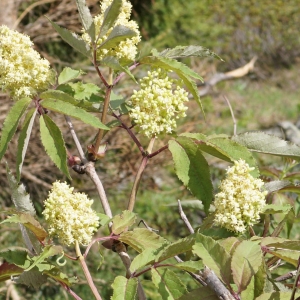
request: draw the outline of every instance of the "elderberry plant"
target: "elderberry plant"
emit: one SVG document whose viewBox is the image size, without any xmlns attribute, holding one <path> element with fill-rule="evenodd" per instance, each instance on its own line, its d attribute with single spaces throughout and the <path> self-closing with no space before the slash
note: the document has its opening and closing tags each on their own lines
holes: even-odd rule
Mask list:
<svg viewBox="0 0 300 300">
<path fill-rule="evenodd" d="M 262 132 L 241 133 L 233 136 L 196 133 L 176 134 L 176 121 L 186 115 L 189 94 L 199 105 L 199 110 L 203 112 L 196 81 L 203 79 L 180 60 L 190 57 L 219 57 L 214 53 L 199 46 L 179 46 L 159 52 L 155 49 L 148 55 L 139 58 L 137 46 L 141 39 L 137 23 L 131 20 L 131 3 L 126 0 L 102 0 L 100 15 L 92 17 L 84 0 L 76 0 L 82 27 L 81 35 L 77 35 L 49 20 L 62 39 L 86 57 L 94 67 L 99 80 L 99 86 L 79 81 L 83 71 L 66 68 L 59 74 L 55 74 L 49 63 L 35 51 L 29 37 L 3 26 L 0 27 L 0 87 L 11 96 L 14 103 L 3 122 L 0 143 L 0 159 L 2 159 L 21 121 L 22 125 L 18 140 L 16 175 L 7 167 L 7 174 L 15 207 L 9 210 L 2 224 L 19 223 L 24 241 L 24 249 L 5 249 L 1 250 L 0 280 L 4 281 L 11 278 L 16 282 L 39 288 L 50 277 L 75 299 L 86 299 L 85 295 L 77 295 L 72 288 L 79 281 L 64 273 L 64 265 L 72 260 L 80 264 L 92 293 L 96 299 L 103 299 L 101 285 L 91 276 L 87 262 L 90 249 L 96 242 L 117 253 L 124 266 L 123 272 L 117 275 L 112 284 L 112 300 L 154 299 L 145 289 L 143 276 L 148 273 L 154 287 L 162 299 L 259 299 L 294 299 L 298 296 L 300 242 L 289 238 L 298 213 L 296 202 L 291 195 L 287 202 L 276 203 L 275 196 L 286 191 L 298 193 L 299 187 L 295 183 L 299 172 L 289 173 L 289 169 L 272 173 L 275 177 L 273 181 L 265 183 L 259 178 L 260 174 L 253 152 L 258 152 L 285 157 L 297 161 L 300 157 L 300 147 Z M 202 202 L 202 213 L 207 217 L 194 229 L 185 215 L 179 200 L 180 216 L 190 233 L 183 238 L 175 237 L 173 243 L 149 228 L 138 228 L 136 222 L 137 216 L 135 212 L 136 196 L 144 170 L 151 159 L 165 151 L 170 151 L 177 176 L 194 197 Z M 71 180 L 71 174 L 86 174 L 96 187 L 103 210 L 99 213 L 90 208 L 93 202 L 86 194 L 74 192 L 73 183 L 55 181 L 44 204 L 43 220 L 39 222 L 32 203 L 21 182 L 22 168 L 35 118 L 39 121 L 41 140 L 47 153 L 57 167 Z M 124 211 L 120 214 L 113 213 L 103 185 L 94 166 L 101 157 L 104 164 L 106 147 L 102 137 L 115 126 L 120 126 L 138 148 L 141 156 L 141 163 L 132 186 L 131 195 L 124 202 Z M 119 105 L 112 105 L 112 91 L 125 75 L 138 84 L 131 71 L 142 67 L 147 68 L 148 74 L 139 81 L 139 88 Z M 234 165 L 227 169 L 226 178 L 221 178 L 220 191 L 214 192 L 206 153 Z M 75 118 L 95 128 L 96 137 L 92 145 L 80 145 L 71 118 Z M 51 118 L 51 111 L 63 115 L 78 152 L 77 157 L 69 154 L 61 130 Z M 189 291 L 184 278 L 194 278 L 197 287 Z M 163 147 L 155 150 L 155 140 L 162 138 L 169 140 Z M 100 237 L 95 235 L 102 228 L 107 228 L 109 235 Z M 75 248 L 76 258 L 67 253 L 71 246 Z M 94 92 L 101 89 L 105 97 L 96 97 Z M 78 90 L 85 92 L 85 100 L 80 97 Z M 107 116 L 115 118 L 116 122 L 108 122 Z M 144 139 L 148 140 L 148 146 L 143 144 Z"/>
</svg>

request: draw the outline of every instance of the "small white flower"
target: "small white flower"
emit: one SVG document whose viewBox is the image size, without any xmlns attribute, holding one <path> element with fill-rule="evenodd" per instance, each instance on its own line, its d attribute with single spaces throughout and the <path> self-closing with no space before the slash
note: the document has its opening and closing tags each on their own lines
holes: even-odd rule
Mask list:
<svg viewBox="0 0 300 300">
<path fill-rule="evenodd" d="M 260 191 L 264 184 L 262 180 L 254 178 L 250 173 L 254 168 L 250 168 L 248 164 L 243 160 L 241 159 L 234 162 L 234 166 L 227 169 L 227 174 L 226 179 L 221 182 L 220 189 L 221 190 L 215 197 L 214 205 L 216 207 L 214 224 L 228 229 L 229 230 L 241 233 L 247 229 L 247 226 L 251 226 L 258 222 L 259 222 L 260 216 L 259 215 L 265 205 L 265 197 L 268 191 Z"/>
<path fill-rule="evenodd" d="M 54 182 L 53 187 L 48 197 L 45 202 L 45 207 L 43 214 L 48 225 L 48 233 L 53 236 L 55 235 L 62 240 L 63 244 L 70 245 L 74 244 L 76 240 L 82 245 L 86 245 L 91 241 L 93 233 L 96 231 L 99 224 L 99 218 L 96 213 L 91 207 L 93 200 L 88 199 L 87 195 L 83 193 L 73 193 L 73 187 L 71 187 L 66 183 Z"/>
</svg>

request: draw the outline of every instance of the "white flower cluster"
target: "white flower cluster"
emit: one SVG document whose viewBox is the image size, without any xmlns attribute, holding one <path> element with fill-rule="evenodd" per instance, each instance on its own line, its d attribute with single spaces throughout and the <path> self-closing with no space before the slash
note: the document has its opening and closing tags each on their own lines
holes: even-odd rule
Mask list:
<svg viewBox="0 0 300 300">
<path fill-rule="evenodd" d="M 11 94 L 14 99 L 18 99 L 25 96 L 30 97 L 34 95 L 39 91 L 46 90 L 53 78 L 53 74 L 50 68 L 50 64 L 46 59 L 42 59 L 39 53 L 32 48 L 33 44 L 29 37 L 16 31 L 11 30 L 6 26 L 2 25 L 0 28 L 0 87 Z"/>
<path fill-rule="evenodd" d="M 82 193 L 73 193 L 73 187 L 71 187 L 66 183 L 56 182 L 53 183 L 53 187 L 48 197 L 45 202 L 45 209 L 43 213 L 48 224 L 48 231 L 51 236 L 57 235 L 65 245 L 70 245 L 74 244 L 76 240 L 82 245 L 86 245 L 91 241 L 93 233 L 96 231 L 99 224 L 99 218 L 96 213 L 91 207 L 93 200 L 89 200 L 86 194 Z"/>
<path fill-rule="evenodd" d="M 228 229 L 228 230 L 240 233 L 244 232 L 248 226 L 252 226 L 259 221 L 260 217 L 259 215 L 265 205 L 265 197 L 268 191 L 261 191 L 264 184 L 262 180 L 254 178 L 250 173 L 254 168 L 250 168 L 248 164 L 243 160 L 241 159 L 234 162 L 234 166 L 227 169 L 227 174 L 226 179 L 221 182 L 220 188 L 221 192 L 216 195 L 214 204 L 216 208 L 214 224 Z"/>
<path fill-rule="evenodd" d="M 122 0 L 122 8 L 114 27 L 110 28 L 106 34 L 101 38 L 97 41 L 97 45 L 102 44 L 107 38 L 115 26 L 122 25 L 136 32 L 136 36 L 132 37 L 120 42 L 116 47 L 108 49 L 97 49 L 97 60 L 101 60 L 107 56 L 111 56 L 128 61 L 132 61 L 135 59 L 137 52 L 137 44 L 140 42 L 141 38 L 137 23 L 133 20 L 129 20 L 130 18 L 132 6 L 130 2 L 126 0 Z M 96 38 L 98 35 L 104 19 L 104 15 L 105 11 L 111 4 L 113 0 L 103 0 L 101 3 L 101 13 L 94 17 L 94 22 L 96 30 Z M 85 32 L 82 36 L 83 40 L 90 44 L 91 42 L 89 35 Z"/>
<path fill-rule="evenodd" d="M 140 131 L 149 137 L 155 136 L 161 133 L 171 133 L 176 127 L 176 119 L 186 116 L 185 112 L 187 108 L 184 104 L 184 102 L 188 101 L 188 94 L 182 87 L 182 83 L 181 81 L 169 78 L 165 70 L 158 69 L 154 71 L 148 72 L 148 76 L 140 80 L 141 89 L 138 91 L 134 90 L 132 96 L 127 103 L 133 107 L 129 113 L 131 118 L 139 127 Z M 173 85 L 177 85 L 173 92 Z"/>
</svg>

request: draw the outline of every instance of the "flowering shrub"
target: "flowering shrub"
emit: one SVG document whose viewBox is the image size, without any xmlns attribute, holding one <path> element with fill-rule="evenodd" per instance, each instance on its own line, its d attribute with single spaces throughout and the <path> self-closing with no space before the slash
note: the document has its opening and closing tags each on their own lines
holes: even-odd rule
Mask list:
<svg viewBox="0 0 300 300">
<path fill-rule="evenodd" d="M 89 200 L 86 194 L 82 193 L 73 193 L 74 188 L 65 183 L 58 182 L 54 182 L 52 190 L 49 194 L 49 196 L 44 202 L 45 207 L 43 214 L 48 225 L 48 231 L 51 236 L 58 236 L 65 245 L 72 245 L 77 241 L 83 245 L 87 245 L 91 240 L 94 233 L 99 225 L 99 218 L 96 213 L 91 207 L 93 200 Z"/>
<path fill-rule="evenodd" d="M 129 115 L 138 126 L 142 133 L 149 137 L 164 133 L 171 133 L 176 127 L 176 119 L 186 116 L 185 112 L 187 108 L 184 104 L 184 102 L 188 101 L 188 94 L 182 87 L 182 82 L 180 81 L 169 78 L 166 71 L 161 69 L 158 69 L 150 72 L 149 71 L 147 76 L 140 80 L 141 89 L 138 91 L 134 90 L 133 94 L 128 102 L 132 107 Z M 174 92 L 173 90 L 173 85 L 176 85 Z"/>
<path fill-rule="evenodd" d="M 32 48 L 33 44 L 29 37 L 16 31 L 11 30 L 6 26 L 0 26 L 0 87 L 10 93 L 13 98 L 18 99 L 26 96 L 31 97 L 41 91 L 46 90 L 53 79 L 53 73 L 50 69 L 50 64 L 46 59 L 42 59 L 39 53 Z"/>
<path fill-rule="evenodd" d="M 266 191 L 261 191 L 264 185 L 263 181 L 259 179 L 256 179 L 249 173 L 255 169 L 250 167 L 244 160 L 241 159 L 234 162 L 234 166 L 227 169 L 226 178 L 221 182 L 220 189 L 221 191 L 215 195 L 215 200 L 214 204 L 216 208 L 215 215 L 215 224 L 226 228 L 229 230 L 242 233 L 246 230 L 247 226 L 251 226 L 259 222 L 261 212 L 266 204 L 265 201 L 265 197 L 268 192 Z"/>
<path fill-rule="evenodd" d="M 93 18 L 83 0 L 76 0 L 84 33 L 82 38 L 52 22 L 53 26 L 63 39 L 92 62 L 99 80 L 99 85 L 80 82 L 81 71 L 66 67 L 55 79 L 56 85 L 46 91 L 52 74 L 48 63 L 33 50 L 29 37 L 0 26 L 0 84 L 16 101 L 6 117 L 1 129 L 0 160 L 3 156 L 15 132 L 20 128 L 16 158 L 16 178 L 9 169 L 7 175 L 15 209 L 8 210 L 8 217 L 2 223 L 19 223 L 26 249 L 1 249 L 0 281 L 11 279 L 38 288 L 50 277 L 75 299 L 81 299 L 72 285 L 77 281 L 65 273 L 61 261 L 63 256 L 81 265 L 82 273 L 95 299 L 109 299 L 146 300 L 145 293 L 154 299 L 199 299 L 199 295 L 207 299 L 295 299 L 299 281 L 300 240 L 289 240 L 284 237 L 284 223 L 288 224 L 286 231 L 288 238 L 300 205 L 293 198 L 282 204 L 271 203 L 273 194 L 286 190 L 299 192 L 299 186 L 291 181 L 299 179 L 299 171 L 287 176 L 288 167 L 283 172 L 271 171 L 277 176 L 275 184 L 265 184 L 258 178 L 259 172 L 252 151 L 270 153 L 292 159 L 300 159 L 300 147 L 261 132 L 251 132 L 232 136 L 186 132 L 179 134 L 175 133 L 177 119 L 185 116 L 188 94 L 183 85 L 203 110 L 196 81 L 203 79 L 179 60 L 192 57 L 219 57 L 201 46 L 180 46 L 160 52 L 156 50 L 127 66 L 128 60 L 135 60 L 137 44 L 140 38 L 136 23 L 129 21 L 131 6 L 126 0 L 102 0 L 100 15 Z M 170 151 L 175 170 L 177 177 L 196 199 L 185 203 L 193 208 L 202 201 L 201 223 L 191 224 L 178 200 L 180 216 L 189 232 L 186 237 L 168 241 L 145 224 L 146 228 L 138 227 L 135 206 L 142 175 L 149 161 L 164 151 Z M 103 213 L 96 213 L 91 207 L 93 202 L 84 193 L 75 193 L 67 183 L 54 182 L 42 214 L 49 227 L 44 228 L 24 187 L 20 182 L 25 154 L 33 126 L 39 124 L 41 141 L 49 157 L 68 179 L 84 174 L 93 182 L 103 209 Z M 105 189 L 95 167 L 98 159 L 108 168 L 105 153 L 107 149 L 113 151 L 107 142 L 105 133 L 115 127 L 123 131 L 138 149 L 141 158 L 128 201 L 117 205 L 125 207 L 121 214 L 113 213 Z M 86 262 L 92 245 L 109 249 L 117 253 L 124 267 L 121 271 L 114 268 L 113 293 L 102 298 L 109 279 L 104 275 L 95 283 Z M 214 189 L 206 153 L 222 160 L 234 162 L 234 166 L 229 168 L 214 202 L 216 211 L 209 216 L 209 208 L 214 197 Z M 114 99 L 112 91 L 124 75 L 134 79 L 131 71 L 143 65 L 150 67 L 148 75 L 140 80 L 140 89 L 127 98 L 120 95 Z M 96 137 L 92 145 L 81 145 L 71 118 L 75 118 L 95 128 Z M 62 132 L 52 117 L 52 111 L 63 116 L 69 129 Z M 154 145 L 159 136 L 170 134 L 169 141 L 161 147 Z M 152 281 L 150 293 L 142 278 L 147 272 Z M 296 282 L 276 285 L 297 273 Z M 75 254 L 68 247 L 69 254 L 64 251 L 64 245 L 74 246 Z M 69 133 L 73 140 L 65 144 L 64 135 Z M 289 266 L 281 267 L 279 260 L 288 262 Z M 84 289 L 84 299 L 89 299 L 88 289 Z M 272 217 L 280 213 L 280 222 Z M 148 137 L 140 140 L 138 132 Z M 177 79 L 167 77 L 171 71 Z M 148 220 L 156 226 L 159 220 Z M 79 244 L 86 247 L 83 255 Z M 246 228 L 259 222 L 261 226 Z M 58 237 L 61 245 L 57 244 L 54 236 Z M 108 116 L 116 120 L 108 123 Z M 266 215 L 260 222 L 260 213 Z M 268 191 L 268 204 L 264 201 Z M 187 290 L 196 284 L 194 291 Z M 76 148 L 76 156 L 70 153 Z M 102 72 L 105 67 L 109 68 L 108 72 Z M 290 270 L 291 265 L 299 271 Z M 60 256 L 56 261 L 51 256 Z M 78 177 L 74 182 L 82 181 Z M 288 269 L 287 275 L 281 275 Z M 94 260 L 90 265 L 97 265 Z"/>
</svg>

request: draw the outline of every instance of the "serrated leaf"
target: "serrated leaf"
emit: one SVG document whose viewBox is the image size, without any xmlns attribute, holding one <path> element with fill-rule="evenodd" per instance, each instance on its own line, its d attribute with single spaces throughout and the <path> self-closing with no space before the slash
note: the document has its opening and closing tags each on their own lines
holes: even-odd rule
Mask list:
<svg viewBox="0 0 300 300">
<path fill-rule="evenodd" d="M 0 140 L 0 160 L 1 160 L 7 149 L 8 145 L 12 138 L 16 130 L 19 123 L 21 117 L 22 117 L 31 101 L 31 99 L 29 98 L 22 98 L 22 99 L 16 102 L 12 108 L 11 108 L 6 117 L 4 123 L 2 127 L 2 132 Z"/>
<path fill-rule="evenodd" d="M 23 270 L 29 267 L 30 265 L 30 260 L 28 254 L 28 252 L 24 250 L 7 250 L 5 251 L 1 251 L 0 253 L 0 257 L 1 257 L 7 262 L 13 264 L 17 266 Z"/>
<path fill-rule="evenodd" d="M 201 300 L 219 300 L 220 298 L 216 295 L 214 291 L 208 287 L 200 287 L 200 288 L 193 290 L 187 294 L 182 296 L 177 300 L 200 300 L 199 295 L 201 295 Z"/>
<path fill-rule="evenodd" d="M 137 287 L 138 283 L 137 278 L 132 278 L 128 279 L 122 276 L 117 276 L 114 281 L 112 285 L 113 291 L 113 295 L 110 300 L 132 300 L 136 299 Z"/>
<path fill-rule="evenodd" d="M 33 126 L 35 118 L 37 112 L 36 108 L 32 108 L 27 114 L 24 121 L 23 126 L 20 133 L 18 141 L 17 153 L 16 158 L 16 173 L 17 181 L 19 182 L 20 180 L 21 172 L 24 160 L 28 145 Z"/>
<path fill-rule="evenodd" d="M 99 36 L 98 38 L 102 38 L 107 32 L 107 31 L 115 25 L 117 19 L 120 14 L 122 6 L 122 0 L 113 0 L 111 4 L 105 11 L 103 21 L 100 29 Z"/>
<path fill-rule="evenodd" d="M 27 286 L 36 290 L 38 290 L 42 284 L 43 284 L 47 282 L 47 276 L 40 273 L 37 269 L 34 269 L 27 272 L 23 272 L 18 278 L 14 280 L 16 283 L 21 284 L 27 285 Z"/>
<path fill-rule="evenodd" d="M 48 17 L 48 19 L 51 23 L 54 29 L 58 32 L 62 39 L 66 42 L 73 48 L 84 55 L 84 56 L 89 57 L 90 55 L 90 49 L 89 47 L 84 40 L 80 39 L 76 34 L 66 29 L 61 27 L 54 22 L 52 22 Z"/>
<path fill-rule="evenodd" d="M 95 26 L 93 20 L 93 18 L 88 7 L 86 5 L 85 0 L 76 0 L 76 2 L 80 18 L 82 24 L 84 28 L 90 36 L 92 41 L 96 40 L 95 39 Z"/>
<path fill-rule="evenodd" d="M 260 246 L 256 242 L 248 241 L 242 241 L 237 247 L 233 254 L 231 262 L 231 267 L 234 281 L 238 288 L 238 293 L 239 293 L 246 289 L 251 280 L 251 279 L 258 270 L 261 265 L 262 261 L 262 252 Z"/>
<path fill-rule="evenodd" d="M 5 262 L 0 265 L 0 282 L 2 282 L 12 278 L 12 277 L 17 276 L 23 273 L 23 269 L 13 264 L 7 263 L 9 262 Z"/>
<path fill-rule="evenodd" d="M 99 216 L 100 222 L 99 220 L 100 226 L 104 226 L 104 225 L 108 224 L 111 219 L 111 218 L 106 215 L 107 214 L 97 213 L 98 218 Z"/>
<path fill-rule="evenodd" d="M 227 138 L 212 137 L 212 139 L 208 136 L 206 141 L 200 141 L 197 143 L 199 148 L 203 151 L 226 161 L 233 161 L 241 159 L 245 160 L 250 166 L 256 168 L 251 173 L 253 177 L 258 177 L 259 175 L 257 164 L 252 154 L 246 147 L 239 144 Z"/>
<path fill-rule="evenodd" d="M 261 246 L 274 247 L 278 249 L 287 249 L 291 250 L 300 251 L 300 241 L 298 240 L 290 240 L 282 238 L 274 237 L 266 237 L 261 240 Z"/>
<path fill-rule="evenodd" d="M 32 258 L 33 262 L 25 271 L 29 271 L 35 267 L 39 267 L 37 266 L 42 263 L 47 259 L 50 257 L 63 253 L 63 248 L 60 246 L 53 245 L 49 245 L 44 248 L 42 252 L 39 256 L 35 256 Z"/>
<path fill-rule="evenodd" d="M 144 228 L 136 228 L 132 231 L 130 231 L 124 232 L 120 235 L 119 240 L 127 244 L 133 248 L 139 253 L 145 250 L 146 249 L 156 249 L 166 243 L 166 240 L 152 231 L 149 230 Z"/>
<path fill-rule="evenodd" d="M 74 98 L 77 100 L 88 100 L 92 97 L 93 93 L 94 95 L 98 94 L 101 90 L 98 86 L 92 83 L 87 83 L 78 82 L 74 83 L 69 83 L 69 86 L 73 89 L 74 93 Z"/>
<path fill-rule="evenodd" d="M 191 45 L 187 46 L 177 46 L 174 48 L 169 48 L 164 50 L 157 55 L 161 56 L 176 59 L 189 57 L 193 56 L 200 57 L 211 57 L 216 58 L 222 61 L 222 59 L 215 53 L 204 47 L 195 45 Z"/>
<path fill-rule="evenodd" d="M 175 273 L 167 269 L 163 270 L 160 270 L 153 268 L 151 269 L 152 279 L 152 280 L 158 290 L 158 291 L 160 295 L 163 300 L 170 300 L 177 299 L 187 293 L 186 287 L 185 286 L 177 276 Z"/>
<path fill-rule="evenodd" d="M 195 242 L 195 237 L 196 236 L 192 235 L 191 236 L 181 239 L 180 240 L 173 243 L 172 243 L 160 251 L 157 255 L 155 260 L 156 262 L 160 262 L 172 257 L 176 256 L 176 255 L 184 253 L 192 250 Z"/>
<path fill-rule="evenodd" d="M 8 165 L 6 168 L 8 181 L 11 192 L 12 199 L 14 204 L 18 211 L 23 212 L 29 213 L 30 215 L 35 216 L 36 212 L 32 202 L 30 198 L 30 196 L 26 191 L 25 185 L 21 184 L 19 185 L 15 178 L 8 167 Z"/>
<path fill-rule="evenodd" d="M 134 258 L 130 266 L 130 271 L 133 273 L 140 269 L 140 268 L 144 267 L 149 264 L 154 262 L 156 255 L 157 250 L 154 250 L 153 248 L 149 248 L 144 250 Z"/>
<path fill-rule="evenodd" d="M 58 268 L 55 267 L 48 270 L 43 271 L 43 275 L 44 274 L 54 279 L 55 281 L 60 282 L 68 286 L 70 286 L 73 284 L 78 282 L 78 281 L 77 277 L 69 277 L 65 274 L 61 272 Z"/>
<path fill-rule="evenodd" d="M 186 261 L 178 263 L 177 263 L 174 267 L 179 269 L 187 271 L 193 273 L 197 273 L 204 268 L 203 262 L 201 261 Z"/>
<path fill-rule="evenodd" d="M 113 29 L 105 41 L 96 48 L 99 49 L 107 49 L 112 48 L 119 44 L 119 42 L 126 40 L 128 38 L 130 38 L 136 36 L 137 34 L 135 31 L 125 26 L 121 25 L 118 25 L 113 28 Z"/>
<path fill-rule="evenodd" d="M 126 210 L 121 213 L 121 214 L 114 216 L 112 220 L 113 224 L 111 229 L 114 234 L 118 235 L 124 231 L 124 229 L 129 227 L 135 223 L 136 219 L 136 214 L 128 210 Z"/>
<path fill-rule="evenodd" d="M 175 167 L 176 174 L 183 183 L 191 192 L 194 196 L 201 200 L 204 206 L 205 210 L 207 213 L 213 198 L 213 188 L 212 183 L 210 177 L 210 172 L 208 164 L 198 147 L 191 138 L 183 137 L 178 137 L 175 142 L 174 140 L 169 141 L 169 150 L 171 151 Z"/>
<path fill-rule="evenodd" d="M 288 204 L 276 205 L 278 204 L 268 204 L 264 206 L 262 211 L 261 214 L 273 214 L 280 213 L 287 214 L 292 208 L 292 206 Z"/>
<path fill-rule="evenodd" d="M 80 120 L 85 123 L 90 125 L 96 128 L 100 128 L 105 130 L 109 130 L 109 128 L 102 123 L 101 122 L 98 118 L 82 109 L 71 104 L 58 100 L 50 99 L 46 99 L 41 102 L 42 106 L 51 110 L 54 111 L 73 117 Z"/>
<path fill-rule="evenodd" d="M 275 292 L 271 293 L 265 293 L 254 299 L 257 300 L 290 300 L 291 298 L 291 292 Z M 296 293 L 295 297 L 299 297 L 300 294 L 298 293 Z M 295 298 L 293 299 L 297 299 L 299 298 Z"/>
<path fill-rule="evenodd" d="M 286 180 L 275 180 L 277 181 L 273 181 L 265 183 L 265 189 L 270 193 L 278 191 L 284 189 L 286 187 L 291 185 L 291 182 Z"/>
<path fill-rule="evenodd" d="M 134 76 L 131 72 L 127 66 L 122 66 L 121 62 L 115 57 L 111 56 L 108 56 L 101 60 L 101 65 L 104 65 L 109 67 L 113 69 L 114 70 L 120 70 L 124 72 L 136 83 L 138 83 L 137 82 Z"/>
<path fill-rule="evenodd" d="M 40 128 L 41 140 L 44 147 L 48 155 L 58 168 L 70 179 L 70 175 L 68 170 L 67 161 L 67 155 L 65 145 L 62 134 L 60 130 L 57 126 L 47 115 L 40 116 Z"/>
<path fill-rule="evenodd" d="M 224 248 L 227 253 L 232 254 L 235 249 L 240 243 L 241 242 L 238 238 L 234 237 L 230 237 L 222 240 L 219 240 L 218 243 Z"/>
<path fill-rule="evenodd" d="M 275 136 L 269 135 L 263 132 L 248 132 L 250 133 L 245 133 L 237 135 L 232 137 L 233 140 L 247 147 L 249 150 L 257 152 L 275 155 L 279 156 L 288 157 L 294 159 L 300 159 L 300 147 L 295 144 L 286 141 L 279 138 Z"/>
<path fill-rule="evenodd" d="M 58 84 L 60 85 L 68 82 L 79 77 L 80 76 L 84 74 L 85 73 L 81 70 L 75 70 L 69 67 L 65 67 L 62 71 L 58 77 Z"/>
<path fill-rule="evenodd" d="M 31 215 L 27 213 L 18 213 L 14 215 L 9 217 L 0 223 L 0 224 L 7 223 L 17 223 L 22 224 L 32 232 L 34 233 L 38 240 L 42 242 L 46 238 L 48 234 L 45 230 L 35 218 Z"/>
<path fill-rule="evenodd" d="M 203 260 L 203 264 L 215 272 L 218 277 L 222 279 L 225 283 L 230 284 L 231 279 L 231 275 L 230 262 L 231 260 L 229 255 L 222 246 L 210 237 L 201 234 L 197 234 L 196 238 L 196 242 L 193 248 L 193 252 Z"/>
</svg>

